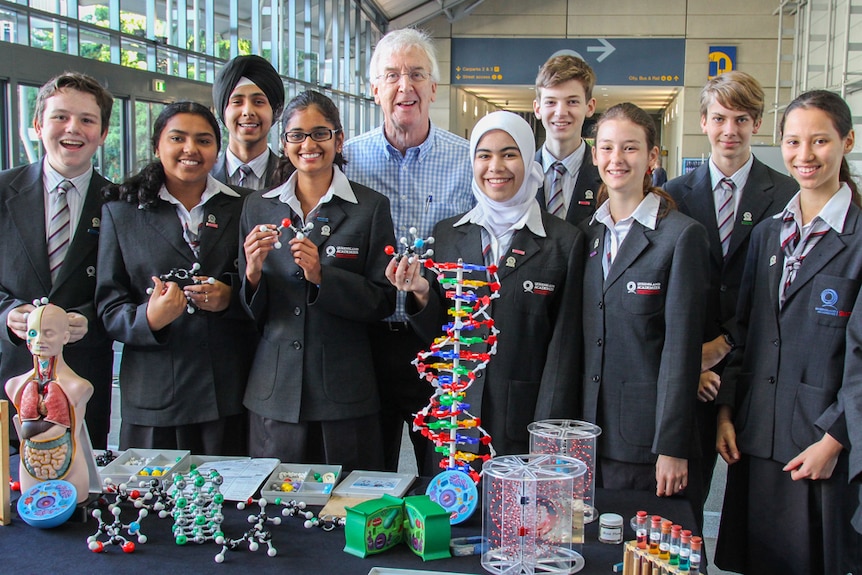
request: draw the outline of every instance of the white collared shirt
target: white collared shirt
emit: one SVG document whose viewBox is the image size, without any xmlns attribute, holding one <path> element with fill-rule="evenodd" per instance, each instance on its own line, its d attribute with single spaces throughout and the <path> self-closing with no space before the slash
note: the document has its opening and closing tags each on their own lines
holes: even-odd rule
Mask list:
<svg viewBox="0 0 862 575">
<path fill-rule="evenodd" d="M 51 215 L 50 211 L 51 199 L 51 192 L 63 181 L 67 179 L 72 182 L 75 188 L 66 192 L 66 198 L 70 214 L 70 237 L 74 238 L 83 208 L 84 201 L 94 172 L 92 166 L 82 174 L 73 178 L 67 178 L 63 176 L 53 168 L 47 158 L 43 158 L 42 178 L 43 184 L 44 211 L 46 235 L 46 242 L 49 228 Z"/>
<path fill-rule="evenodd" d="M 812 230 L 812 225 L 818 218 L 824 221 L 837 233 L 843 233 L 846 217 L 852 201 L 852 192 L 847 184 L 842 182 L 839 189 L 822 208 L 819 214 L 809 220 L 808 224 L 803 226 L 800 202 L 800 191 L 792 197 L 783 211 L 772 217 L 776 219 L 784 219 L 785 215 L 792 214 L 799 231 L 799 243 L 803 245 Z M 786 253 L 783 258 L 783 268 L 782 275 L 779 285 L 779 300 L 783 302 L 784 288 L 789 271 L 786 264 L 787 258 Z"/>
<path fill-rule="evenodd" d="M 537 201 L 533 201 L 526 213 L 506 231 L 503 235 L 498 238 L 480 223 L 478 216 L 478 207 L 474 208 L 466 213 L 453 224 L 453 228 L 470 222 L 482 228 L 486 238 L 490 241 L 491 247 L 492 260 L 497 262 L 504 253 L 508 252 L 515 231 L 522 228 L 526 227 L 537 236 L 546 238 L 546 232 L 542 222 L 541 209 Z"/>
<path fill-rule="evenodd" d="M 248 175 L 242 187 L 252 189 L 260 189 L 266 178 L 266 173 L 268 165 L 270 150 L 268 146 L 265 151 L 261 154 L 247 163 L 252 170 L 253 174 Z M 225 154 L 227 165 L 228 180 L 230 184 L 239 186 L 241 174 L 238 169 L 245 163 L 235 156 L 229 148 Z"/>
<path fill-rule="evenodd" d="M 753 154 L 750 154 L 748 159 L 744 165 L 732 175 L 728 178 L 734 182 L 735 187 L 733 192 L 734 200 L 734 214 L 737 213 L 743 190 L 748 178 L 753 164 L 754 158 Z M 710 172 L 712 190 L 713 190 L 714 207 L 716 215 L 716 222 L 719 222 L 720 217 L 719 213 L 722 196 L 718 195 L 722 191 L 720 184 L 721 180 L 728 177 L 723 174 L 710 157 L 708 164 Z"/>
<path fill-rule="evenodd" d="M 591 223 L 598 221 L 606 227 L 605 238 L 605 253 L 602 259 L 604 271 L 606 277 L 612 263 L 631 229 L 632 225 L 636 221 L 652 231 L 656 228 L 658 212 L 661 202 L 660 198 L 657 194 L 650 192 L 644 198 L 630 216 L 617 222 L 613 221 L 610 210 L 610 201 L 606 201 L 598 208 L 593 216 Z M 611 252 L 608 260 L 608 248 Z"/>
<path fill-rule="evenodd" d="M 198 204 L 190 210 L 187 210 L 185 206 L 175 197 L 171 194 L 163 184 L 158 193 L 159 198 L 174 205 L 178 218 L 183 229 L 187 228 L 196 233 L 200 227 L 204 220 L 205 204 L 213 197 L 220 193 L 235 197 L 240 197 L 240 195 L 228 186 L 216 180 L 210 175 L 208 175 L 206 187 Z"/>
<path fill-rule="evenodd" d="M 354 204 L 358 202 L 348 179 L 338 167 L 333 164 L 333 177 L 330 186 L 314 208 L 306 215 L 302 210 L 300 201 L 296 194 L 296 182 L 299 172 L 294 172 L 285 183 L 263 194 L 264 198 L 278 198 L 281 202 L 286 204 L 301 218 L 303 225 L 312 219 L 322 205 L 330 201 L 337 196 L 343 200 Z"/>
</svg>

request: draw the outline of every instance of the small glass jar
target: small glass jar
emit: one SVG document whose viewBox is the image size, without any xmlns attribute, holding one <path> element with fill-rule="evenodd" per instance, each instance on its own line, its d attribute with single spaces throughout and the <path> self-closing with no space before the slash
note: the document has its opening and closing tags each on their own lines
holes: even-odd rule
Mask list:
<svg viewBox="0 0 862 575">
<path fill-rule="evenodd" d="M 598 540 L 603 543 L 612 544 L 620 544 L 623 540 L 623 519 L 621 515 L 614 513 L 602 513 L 599 518 L 599 533 Z"/>
</svg>

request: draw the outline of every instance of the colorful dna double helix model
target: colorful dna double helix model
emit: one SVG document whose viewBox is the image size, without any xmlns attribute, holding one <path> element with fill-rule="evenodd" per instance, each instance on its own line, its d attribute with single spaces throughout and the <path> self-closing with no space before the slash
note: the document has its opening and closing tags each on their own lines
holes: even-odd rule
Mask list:
<svg viewBox="0 0 862 575">
<path fill-rule="evenodd" d="M 496 349 L 498 330 L 488 312 L 491 301 L 499 296 L 500 285 L 496 267 L 467 264 L 460 260 L 455 263 L 437 263 L 427 258 L 423 265 L 436 273 L 437 279 L 444 289 L 446 298 L 454 302 L 447 312 L 453 321 L 443 325 L 444 335 L 435 339 L 428 351 L 420 351 L 413 362 L 421 378 L 430 382 L 436 388 L 428 405 L 414 416 L 413 428 L 435 444 L 435 450 L 445 456 L 440 465 L 441 469 L 458 471 L 468 474 L 476 484 L 482 476 L 469 464 L 474 460 L 486 461 L 495 455 L 490 436 L 481 426 L 480 420 L 469 412 L 470 405 L 465 402 L 467 390 L 475 381 L 477 373 L 486 367 Z M 480 444 L 488 447 L 488 453 L 480 454 L 460 450 L 458 445 Z M 466 279 L 466 275 L 473 273 L 482 274 L 486 279 Z M 467 429 L 476 429 L 479 437 L 462 433 Z M 479 296 L 476 291 L 487 287 L 491 293 Z M 481 346 L 482 351 L 473 351 Z"/>
</svg>

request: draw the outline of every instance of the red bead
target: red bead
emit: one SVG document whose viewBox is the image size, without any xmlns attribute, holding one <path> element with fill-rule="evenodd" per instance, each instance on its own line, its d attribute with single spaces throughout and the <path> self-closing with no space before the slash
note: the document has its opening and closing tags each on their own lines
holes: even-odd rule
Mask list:
<svg viewBox="0 0 862 575">
<path fill-rule="evenodd" d="M 95 553 L 100 553 L 104 551 L 104 546 L 102 542 L 96 541 L 94 547 L 90 550 Z"/>
<path fill-rule="evenodd" d="M 10 484 L 10 489 L 15 492 L 20 492 L 21 490 L 20 482 L 16 481 L 12 481 Z"/>
<path fill-rule="evenodd" d="M 122 548 L 123 552 L 128 553 L 133 553 L 135 550 L 135 544 L 132 542 L 127 542 L 122 545 Z"/>
<path fill-rule="evenodd" d="M 529 530 L 525 527 L 522 526 L 518 528 L 518 535 L 522 537 L 527 535 L 528 531 Z"/>
<path fill-rule="evenodd" d="M 284 218 L 281 223 L 282 227 L 290 227 L 291 223 L 291 222 L 290 218 Z"/>
<path fill-rule="evenodd" d="M 389 245 L 385 246 L 384 251 L 387 255 L 392 255 L 395 253 L 395 249 L 393 245 Z"/>
<path fill-rule="evenodd" d="M 129 494 L 130 498 L 134 500 L 138 499 L 140 496 L 140 491 L 138 490 L 132 490 Z"/>
</svg>

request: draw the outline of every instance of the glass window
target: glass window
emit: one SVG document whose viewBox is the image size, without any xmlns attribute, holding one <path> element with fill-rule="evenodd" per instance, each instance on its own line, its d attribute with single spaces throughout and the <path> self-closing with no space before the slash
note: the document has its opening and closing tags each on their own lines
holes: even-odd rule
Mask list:
<svg viewBox="0 0 862 575">
<path fill-rule="evenodd" d="M 82 57 L 96 60 L 104 62 L 110 62 L 110 46 L 111 42 L 110 35 L 106 32 L 102 32 L 95 29 L 83 28 L 80 28 L 80 40 L 79 55 Z"/>
<path fill-rule="evenodd" d="M 65 23 L 59 22 L 54 22 L 34 17 L 30 17 L 30 44 L 32 47 L 59 52 L 67 53 L 68 43 L 68 27 Z"/>
<path fill-rule="evenodd" d="M 136 101 L 135 106 L 135 117 L 133 129 L 134 131 L 133 137 L 136 145 L 134 172 L 137 172 L 153 159 L 152 145 L 151 141 L 153 124 L 156 118 L 164 108 L 165 104 L 156 102 Z"/>
<path fill-rule="evenodd" d="M 108 129 L 108 134 L 104 143 L 95 156 L 94 161 L 96 169 L 106 178 L 114 182 L 120 182 L 127 176 L 123 154 L 124 147 L 123 142 L 123 119 L 125 108 L 125 101 L 115 97 Z"/>
<path fill-rule="evenodd" d="M 20 165 L 32 163 L 41 157 L 43 151 L 42 146 L 33 126 L 33 116 L 35 108 L 35 103 L 39 88 L 34 86 L 18 85 L 19 111 L 18 131 L 20 139 L 20 144 L 18 157 L 14 159 L 14 165 Z"/>
</svg>

